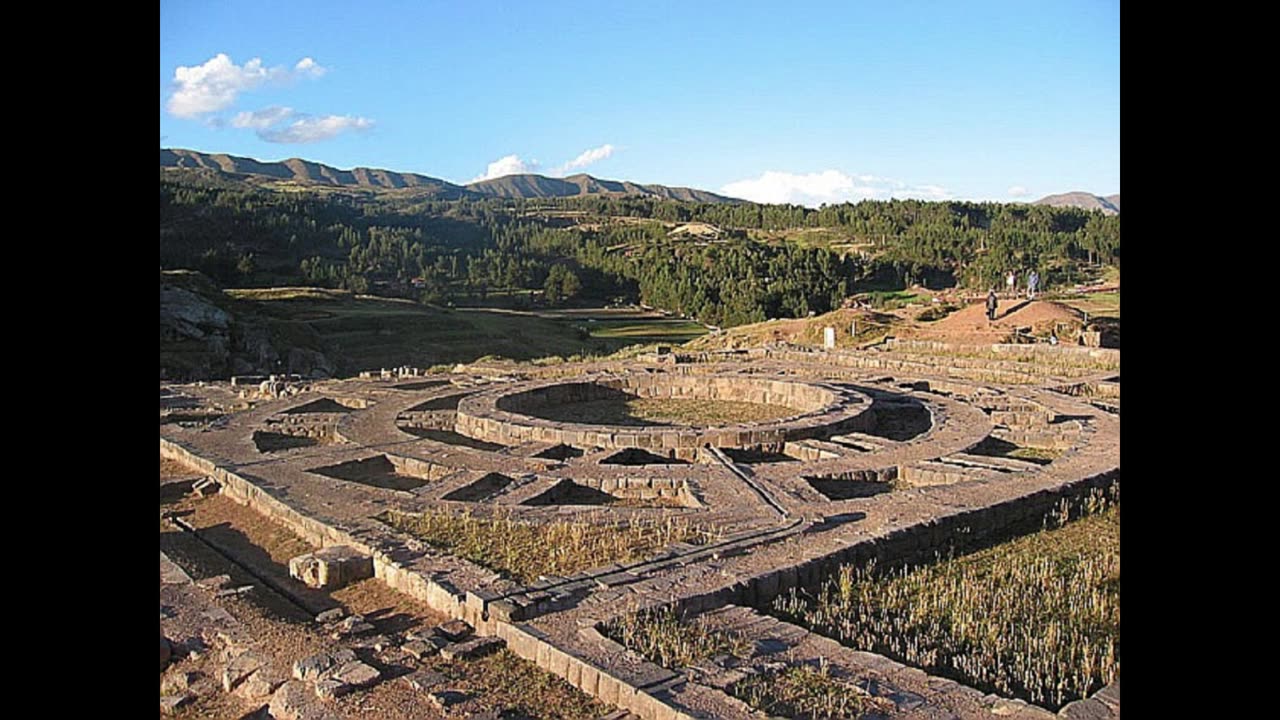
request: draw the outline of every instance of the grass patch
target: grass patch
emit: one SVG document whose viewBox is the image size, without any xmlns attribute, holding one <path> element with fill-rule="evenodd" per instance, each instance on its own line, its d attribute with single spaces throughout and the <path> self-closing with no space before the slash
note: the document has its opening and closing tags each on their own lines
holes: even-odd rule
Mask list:
<svg viewBox="0 0 1280 720">
<path fill-rule="evenodd" d="M 592 720 L 605 716 L 612 708 L 576 689 L 563 679 L 551 673 L 539 669 L 535 664 L 520 658 L 506 649 L 480 660 L 468 663 L 465 673 L 449 673 L 461 675 L 492 701 L 494 706 L 502 709 L 502 717 L 523 717 L 565 720 Z"/>
<path fill-rule="evenodd" d="M 1100 318 L 1120 319 L 1120 291 L 1111 291 L 1076 295 L 1064 295 L 1055 298 L 1057 303 L 1088 313 L 1091 319 Z"/>
<path fill-rule="evenodd" d="M 751 641 L 735 633 L 708 628 L 701 619 L 686 623 L 669 608 L 664 609 L 625 613 L 601 627 L 604 634 L 625 647 L 666 668 L 675 669 L 691 666 L 718 655 L 730 655 L 749 658 L 752 650 Z"/>
<path fill-rule="evenodd" d="M 1051 462 L 1062 456 L 1063 451 L 1058 449 L 1025 446 L 1021 446 L 994 436 L 989 436 L 968 451 L 972 454 L 982 456 L 1020 459 L 1043 465 Z"/>
<path fill-rule="evenodd" d="M 654 320 L 635 320 L 595 322 L 585 326 L 592 338 L 603 339 L 624 339 L 633 341 L 682 343 L 704 335 L 709 331 L 699 323 L 682 320 L 654 319 Z"/>
<path fill-rule="evenodd" d="M 859 297 L 863 299 L 873 307 L 879 310 L 889 310 L 900 309 L 910 303 L 919 303 L 928 301 L 923 296 L 906 291 L 892 290 L 894 291 L 871 291 Z"/>
<path fill-rule="evenodd" d="M 877 572 L 873 565 L 861 568 L 845 565 L 813 595 L 794 591 L 774 601 L 774 612 L 859 649 L 880 653 L 978 688 L 1020 698 L 1055 710 L 1068 702 L 1088 696 L 1120 676 L 1120 583 L 1118 484 L 1112 501 L 1098 493 L 1078 505 L 1065 504 L 1047 520 L 1050 529 L 967 555 L 929 565 Z M 1066 523 L 1080 512 L 1088 516 Z"/>
<path fill-rule="evenodd" d="M 835 720 L 861 717 L 876 710 L 887 709 L 869 697 L 867 693 L 849 681 L 833 676 L 826 664 L 816 667 L 809 664 L 799 664 L 777 671 L 753 675 L 735 684 L 731 689 L 733 695 L 772 717 L 778 716 L 800 720 Z"/>
<path fill-rule="evenodd" d="M 737 632 L 709 628 L 701 618 L 686 622 L 668 608 L 623 614 L 601 627 L 603 634 L 649 660 L 669 669 L 689 667 L 719 656 L 749 658 L 753 654 L 754 642 Z M 735 684 L 730 690 L 733 695 L 770 715 L 809 720 L 845 718 L 857 718 L 878 707 L 874 700 L 852 683 L 833 676 L 825 665 L 819 668 L 804 663 L 777 670 L 753 675 Z"/>
<path fill-rule="evenodd" d="M 1020 446 L 1015 449 L 1006 453 L 1006 457 L 1037 461 L 1053 461 L 1062 455 L 1062 451 L 1057 449 Z"/>
<path fill-rule="evenodd" d="M 538 416 L 555 421 L 602 425 L 635 426 L 718 426 L 737 423 L 769 421 L 798 414 L 798 410 L 784 406 L 735 401 L 676 398 L 645 398 L 633 397 L 629 399 L 608 399 L 551 406 L 538 410 Z"/>
<path fill-rule="evenodd" d="M 379 518 L 390 526 L 480 565 L 528 583 L 543 575 L 565 576 L 613 563 L 625 563 L 645 559 L 667 545 L 678 542 L 701 544 L 719 538 L 717 531 L 677 517 L 655 520 L 637 520 L 627 523 L 613 521 L 597 522 L 581 519 L 557 520 L 537 524 L 517 521 L 510 515 L 488 518 L 471 515 L 430 511 L 419 515 L 390 512 Z"/>
</svg>

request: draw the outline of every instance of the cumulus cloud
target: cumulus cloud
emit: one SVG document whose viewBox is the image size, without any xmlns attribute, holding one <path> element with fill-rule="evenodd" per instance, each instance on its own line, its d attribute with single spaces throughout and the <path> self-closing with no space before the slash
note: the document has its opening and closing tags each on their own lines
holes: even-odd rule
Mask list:
<svg viewBox="0 0 1280 720">
<path fill-rule="evenodd" d="M 868 199 L 911 198 L 930 200 L 950 199 L 951 193 L 944 188 L 934 185 L 911 185 L 900 181 L 868 174 L 852 175 L 832 169 L 816 173 L 800 174 L 777 171 L 767 171 L 757 178 L 750 178 L 730 183 L 720 189 L 721 194 L 762 203 L 787 203 L 815 207 L 819 205 L 858 201 Z"/>
<path fill-rule="evenodd" d="M 472 183 L 493 179 L 514 174 L 536 173 L 539 165 L 537 161 L 525 161 L 515 154 L 510 154 L 488 164 L 485 173 L 467 182 Z"/>
<path fill-rule="evenodd" d="M 300 116 L 281 127 L 258 128 L 257 133 L 263 141 L 285 144 L 299 144 L 316 142 L 329 139 L 339 134 L 350 130 L 365 131 L 373 128 L 374 122 L 368 118 L 352 116 L 330 115 L 326 116 Z M 288 117 L 295 116 L 291 112 Z"/>
<path fill-rule="evenodd" d="M 288 107 L 272 106 L 261 110 L 250 112 L 242 112 L 233 117 L 231 121 L 232 126 L 240 128 L 252 128 L 256 130 L 264 130 L 272 126 L 289 119 L 295 115 L 294 109 Z"/>
<path fill-rule="evenodd" d="M 174 78 L 174 91 L 167 104 L 168 111 L 175 116 L 191 119 L 197 118 L 231 107 L 240 93 L 270 82 L 281 82 L 300 77 L 318 78 L 327 71 L 310 57 L 302 58 L 291 70 L 281 66 L 270 68 L 264 66 L 260 58 L 254 58 L 238 66 L 224 53 L 220 53 L 201 65 L 176 67 Z"/>
<path fill-rule="evenodd" d="M 583 168 L 604 159 L 608 158 L 615 152 L 616 148 L 610 144 L 606 144 L 599 147 L 588 149 L 555 170 L 555 174 L 563 174 L 570 170 Z"/>
<path fill-rule="evenodd" d="M 321 66 L 309 57 L 305 57 L 295 64 L 294 71 L 299 75 L 303 75 L 314 78 L 318 78 L 322 76 L 327 72 L 327 68 Z"/>
<path fill-rule="evenodd" d="M 1030 193 L 1028 189 L 1019 185 L 1015 185 L 1008 188 L 1007 193 L 1008 196 L 1018 198 L 1028 196 Z"/>
</svg>

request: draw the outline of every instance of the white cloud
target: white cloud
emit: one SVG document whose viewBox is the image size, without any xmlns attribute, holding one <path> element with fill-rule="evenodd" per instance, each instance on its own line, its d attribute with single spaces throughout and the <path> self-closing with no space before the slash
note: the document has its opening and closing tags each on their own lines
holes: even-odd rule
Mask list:
<svg viewBox="0 0 1280 720">
<path fill-rule="evenodd" d="M 724 185 L 719 192 L 726 195 L 763 203 L 788 203 L 815 207 L 821 204 L 852 202 L 869 199 L 910 198 L 930 200 L 942 200 L 951 198 L 951 193 L 944 188 L 934 185 L 912 185 L 899 181 L 867 174 L 851 175 L 832 169 L 816 173 L 800 174 L 777 171 L 766 171 L 759 178 L 741 180 Z"/>
<path fill-rule="evenodd" d="M 305 57 L 296 63 L 294 70 L 298 75 L 306 75 L 314 78 L 318 78 L 322 76 L 327 72 L 327 68 L 321 66 L 310 57 Z"/>
<path fill-rule="evenodd" d="M 231 123 L 234 127 L 243 128 L 252 128 L 256 130 L 264 130 L 272 126 L 289 119 L 295 115 L 294 109 L 288 107 L 272 106 L 261 110 L 250 112 L 241 112 L 232 118 Z"/>
<path fill-rule="evenodd" d="M 473 183 L 514 174 L 522 174 L 535 173 L 540 165 L 537 161 L 526 162 L 517 155 L 513 154 L 501 158 L 488 164 L 485 173 L 467 182 Z"/>
<path fill-rule="evenodd" d="M 609 157 L 615 152 L 616 148 L 610 144 L 606 144 L 599 147 L 586 150 L 573 159 L 556 169 L 553 174 L 563 174 L 569 170 L 583 168 L 587 166 Z"/>
<path fill-rule="evenodd" d="M 185 118 L 196 118 L 225 109 L 233 104 L 240 93 L 260 86 L 268 82 L 286 81 L 298 77 L 321 77 L 327 70 L 309 57 L 301 59 L 291 71 L 282 66 L 266 68 L 260 58 L 254 58 L 239 67 L 224 53 L 220 53 L 201 65 L 176 67 L 174 78 L 175 89 L 167 104 L 170 114 Z"/>
<path fill-rule="evenodd" d="M 286 144 L 299 144 L 316 142 L 329 139 L 339 134 L 350 130 L 365 131 L 373 127 L 374 121 L 363 117 L 331 115 L 327 116 L 300 116 L 283 127 L 257 129 L 258 135 L 263 141 Z M 289 117 L 295 116 L 291 112 Z"/>
<path fill-rule="evenodd" d="M 1007 193 L 1008 196 L 1017 198 L 1028 196 L 1030 193 L 1028 189 L 1019 185 L 1015 185 L 1008 188 Z"/>
</svg>

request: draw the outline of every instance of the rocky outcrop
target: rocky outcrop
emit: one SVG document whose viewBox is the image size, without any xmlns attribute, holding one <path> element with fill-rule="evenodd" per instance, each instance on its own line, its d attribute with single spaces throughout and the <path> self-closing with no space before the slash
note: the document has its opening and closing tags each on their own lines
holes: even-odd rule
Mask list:
<svg viewBox="0 0 1280 720">
<path fill-rule="evenodd" d="M 173 271 L 160 274 L 160 370 L 162 379 L 191 380 L 222 379 L 232 375 L 263 374 L 291 372 L 315 379 L 332 377 L 336 371 L 336 364 L 319 350 L 291 345 L 274 333 L 268 323 L 237 307 L 235 302 L 199 273 L 187 271 Z"/>
</svg>

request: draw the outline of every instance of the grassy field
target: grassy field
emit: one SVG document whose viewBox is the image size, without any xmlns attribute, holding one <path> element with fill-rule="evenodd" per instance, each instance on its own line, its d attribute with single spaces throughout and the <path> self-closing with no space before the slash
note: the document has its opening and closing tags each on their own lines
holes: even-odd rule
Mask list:
<svg viewBox="0 0 1280 720">
<path fill-rule="evenodd" d="M 874 567 L 844 566 L 814 595 L 794 591 L 775 600 L 773 610 L 782 616 L 859 649 L 880 653 L 987 691 L 1017 697 L 1054 710 L 1073 700 L 1089 696 L 1120 675 L 1120 515 L 1117 486 L 1113 501 L 1098 494 L 1077 506 L 1063 505 L 1050 522 L 1061 526 L 980 551 L 930 565 L 877 572 Z M 1065 523 L 1073 514 L 1082 512 L 1088 516 Z"/>
<path fill-rule="evenodd" d="M 346 292 L 311 288 L 273 288 L 249 290 L 228 290 L 227 294 L 244 304 L 276 334 L 291 344 L 319 349 L 338 362 L 341 374 L 350 375 L 360 370 L 407 365 L 422 367 L 473 361 L 485 356 L 501 356 L 518 361 L 553 356 L 606 354 L 631 344 L 649 341 L 645 336 L 595 339 L 577 328 L 578 322 L 537 315 L 485 309 L 446 310 L 395 299 L 354 296 Z"/>
<path fill-rule="evenodd" d="M 624 524 L 616 522 L 595 523 L 576 519 L 533 524 L 519 522 L 509 516 L 495 519 L 433 511 L 418 515 L 389 512 L 381 519 L 391 526 L 480 565 L 527 582 L 535 581 L 541 575 L 567 576 L 577 572 L 614 563 L 629 562 L 645 558 L 667 545 L 678 542 L 700 543 L 716 537 L 714 532 L 679 518 Z"/>
</svg>

